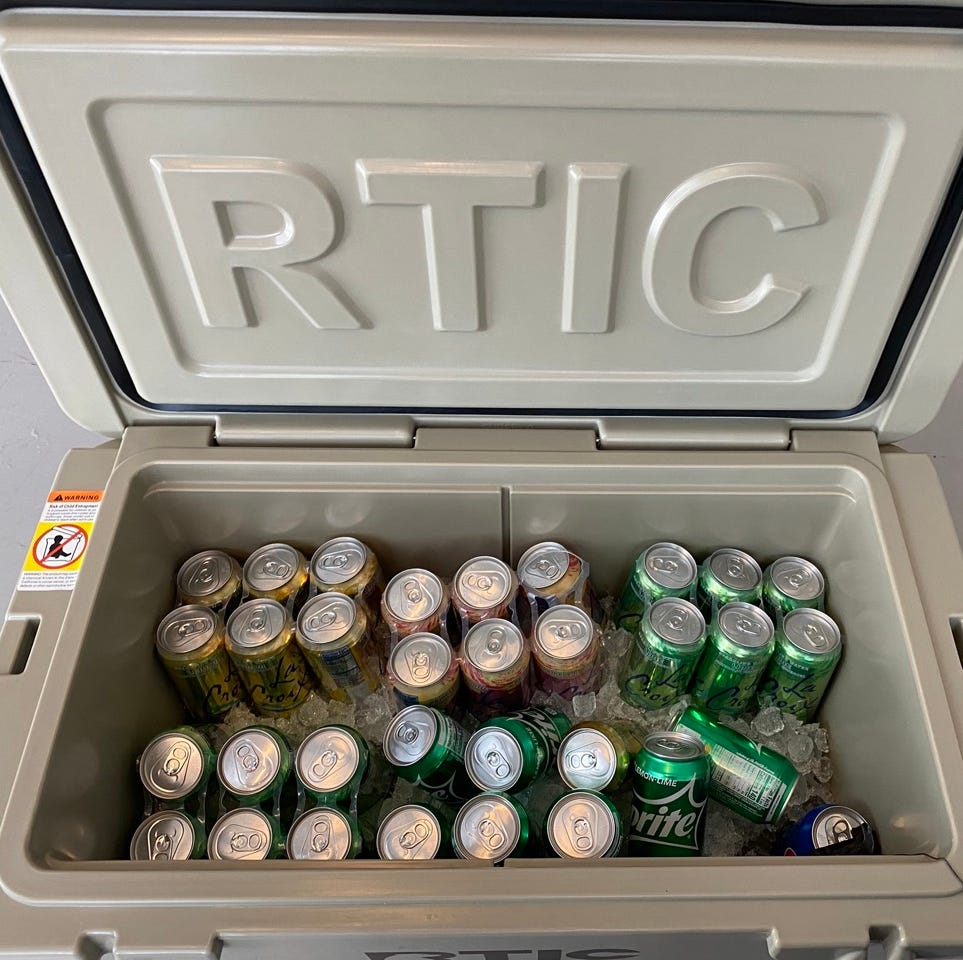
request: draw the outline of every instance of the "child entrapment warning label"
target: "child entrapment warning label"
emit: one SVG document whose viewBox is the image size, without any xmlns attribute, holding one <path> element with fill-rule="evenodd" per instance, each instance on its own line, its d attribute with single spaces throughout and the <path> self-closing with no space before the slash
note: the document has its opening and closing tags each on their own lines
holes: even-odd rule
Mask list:
<svg viewBox="0 0 963 960">
<path fill-rule="evenodd" d="M 73 588 L 88 548 L 91 535 L 103 497 L 103 491 L 54 490 L 50 493 L 28 549 L 18 587 L 21 590 L 69 590 Z"/>
</svg>

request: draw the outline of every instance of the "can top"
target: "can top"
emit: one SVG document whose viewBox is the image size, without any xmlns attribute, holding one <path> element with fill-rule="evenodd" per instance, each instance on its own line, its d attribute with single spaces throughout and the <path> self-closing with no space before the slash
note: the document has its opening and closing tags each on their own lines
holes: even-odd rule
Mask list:
<svg viewBox="0 0 963 960">
<path fill-rule="evenodd" d="M 292 860 L 319 860 L 334 861 L 347 859 L 353 844 L 353 832 L 352 825 L 345 814 L 337 809 L 329 807 L 317 807 L 306 812 L 296 819 L 289 831 L 286 844 L 288 858 Z"/>
<path fill-rule="evenodd" d="M 201 648 L 211 640 L 217 630 L 218 622 L 217 614 L 208 607 L 201 605 L 188 605 L 177 608 L 166 615 L 158 627 L 156 635 L 156 643 L 160 653 L 177 654 L 188 654 Z"/>
<path fill-rule="evenodd" d="M 316 730 L 303 741 L 296 754 L 295 767 L 298 778 L 310 790 L 318 794 L 340 790 L 350 783 L 358 772 L 362 759 L 358 743 L 350 730 L 338 725 L 329 725 Z"/>
<path fill-rule="evenodd" d="M 385 816 L 378 830 L 376 841 L 378 856 L 385 861 L 431 860 L 438 856 L 442 845 L 442 827 L 435 813 L 428 808 L 417 804 L 406 804 L 394 809 Z"/>
<path fill-rule="evenodd" d="M 766 646 L 774 635 L 774 626 L 768 614 L 759 607 L 748 603 L 737 601 L 726 604 L 718 611 L 718 627 L 728 640 L 739 647 L 754 649 Z"/>
<path fill-rule="evenodd" d="M 699 738 L 687 732 L 679 731 L 662 731 L 649 734 L 643 741 L 643 751 L 659 759 L 663 760 L 683 762 L 695 759 L 705 754 L 705 745 Z"/>
<path fill-rule="evenodd" d="M 145 789 L 155 797 L 165 800 L 176 800 L 184 798 L 196 790 L 205 772 L 205 761 L 200 749 L 194 740 L 177 731 L 169 731 L 156 736 L 144 750 L 139 762 L 139 775 Z"/>
<path fill-rule="evenodd" d="M 660 542 L 649 547 L 643 552 L 641 560 L 647 575 L 657 584 L 668 589 L 680 590 L 692 584 L 696 577 L 698 568 L 692 554 L 682 546 L 668 542 Z"/>
<path fill-rule="evenodd" d="M 572 729 L 562 741 L 558 752 L 557 763 L 560 776 L 564 783 L 573 789 L 603 790 L 611 783 L 618 769 L 618 757 L 615 747 L 607 735 L 601 731 L 590 727 Z"/>
<path fill-rule="evenodd" d="M 228 638 L 232 645 L 245 651 L 254 651 L 273 642 L 283 631 L 288 621 L 288 616 L 284 607 L 278 601 L 256 599 L 244 602 L 232 613 L 227 623 Z"/>
<path fill-rule="evenodd" d="M 544 542 L 533 546 L 523 553 L 519 560 L 517 568 L 519 580 L 528 588 L 539 590 L 548 588 L 559 582 L 565 575 L 569 567 L 571 555 L 567 548 L 557 542 Z"/>
<path fill-rule="evenodd" d="M 368 560 L 368 548 L 361 541 L 351 537 L 339 537 L 326 542 L 317 549 L 311 560 L 311 570 L 317 582 L 329 585 L 338 585 L 349 581 L 363 569 Z"/>
<path fill-rule="evenodd" d="M 384 753 L 389 762 L 399 767 L 411 766 L 422 760 L 432 750 L 438 735 L 439 725 L 436 713 L 432 708 L 417 704 L 408 707 L 398 713 L 389 724 L 386 730 L 383 745 Z"/>
<path fill-rule="evenodd" d="M 190 859 L 196 842 L 195 827 L 190 818 L 180 811 L 161 811 L 146 818 L 138 827 L 133 836 L 130 847 L 130 859 L 136 861 L 181 861 Z"/>
<path fill-rule="evenodd" d="M 463 652 L 465 658 L 471 666 L 486 673 L 497 673 L 512 669 L 522 657 L 525 649 L 525 639 L 520 629 L 513 623 L 500 619 L 491 619 L 479 623 L 472 627 L 465 638 Z"/>
<path fill-rule="evenodd" d="M 465 604 L 475 609 L 486 610 L 497 607 L 505 602 L 511 595 L 514 577 L 510 568 L 501 560 L 488 556 L 483 556 L 468 561 L 458 570 L 454 582 L 458 595 Z"/>
<path fill-rule="evenodd" d="M 841 636 L 838 626 L 829 616 L 821 611 L 808 608 L 801 608 L 791 611 L 784 616 L 781 629 L 792 645 L 807 654 L 827 654 L 836 650 L 841 645 Z"/>
<path fill-rule="evenodd" d="M 728 588 L 741 591 L 755 589 L 762 581 L 762 571 L 757 561 L 750 554 L 735 548 L 721 548 L 712 553 L 706 562 L 713 576 Z"/>
<path fill-rule="evenodd" d="M 338 643 L 354 626 L 358 615 L 356 603 L 352 598 L 338 593 L 332 592 L 317 595 L 307 602 L 301 610 L 298 617 L 297 630 L 299 637 L 312 645 L 321 646 Z"/>
<path fill-rule="evenodd" d="M 815 599 L 824 591 L 824 579 L 820 570 L 812 562 L 802 558 L 789 556 L 778 559 L 769 567 L 769 574 L 775 586 L 785 595 L 795 600 L 804 601 Z"/>
<path fill-rule="evenodd" d="M 590 792 L 579 790 L 561 797 L 552 808 L 548 816 L 546 831 L 549 842 L 556 854 L 567 859 L 593 859 L 605 856 L 619 840 L 621 829 L 617 819 L 609 805 L 600 797 Z"/>
<path fill-rule="evenodd" d="M 272 784 L 278 775 L 282 765 L 282 757 L 278 739 L 267 728 L 252 727 L 240 731 L 231 736 L 220 750 L 217 763 L 218 776 L 224 787 L 237 796 L 251 796 L 259 793 Z"/>
<path fill-rule="evenodd" d="M 255 807 L 241 807 L 224 814 L 213 826 L 208 837 L 208 856 L 210 860 L 227 861 L 258 861 L 267 859 L 272 850 L 274 827 L 269 817 L 261 810 Z"/>
<path fill-rule="evenodd" d="M 410 687 L 419 688 L 428 687 L 436 683 L 447 674 L 452 664 L 453 655 L 451 646 L 442 638 L 430 633 L 415 633 L 401 640 L 392 651 L 389 662 L 389 670 L 400 682 Z"/>
<path fill-rule="evenodd" d="M 470 737 L 465 752 L 465 769 L 472 781 L 483 790 L 509 790 L 521 779 L 524 765 L 524 754 L 518 741 L 509 731 L 496 727 L 483 726 Z"/>
<path fill-rule="evenodd" d="M 453 837 L 456 853 L 463 859 L 498 862 L 508 857 L 516 847 L 521 837 L 522 827 L 520 817 L 514 806 L 507 798 L 494 794 L 482 794 L 470 800 L 461 807 L 455 819 Z"/>
<path fill-rule="evenodd" d="M 216 593 L 226 585 L 233 575 L 234 560 L 222 551 L 216 550 L 208 550 L 196 554 L 184 562 L 179 569 L 176 580 L 177 591 L 181 596 L 195 598 L 207 597 Z"/>
<path fill-rule="evenodd" d="M 440 608 L 445 590 L 439 578 L 428 570 L 415 568 L 403 571 L 391 579 L 384 592 L 384 603 L 390 613 L 400 621 L 416 622 L 429 618 Z"/>
<path fill-rule="evenodd" d="M 249 556 L 243 567 L 243 578 L 246 584 L 259 592 L 269 592 L 283 588 L 296 574 L 303 559 L 299 551 L 287 544 L 273 543 L 261 547 Z"/>
<path fill-rule="evenodd" d="M 700 610 L 693 604 L 687 600 L 671 598 L 664 598 L 653 603 L 648 609 L 646 617 L 656 635 L 668 644 L 678 647 L 687 647 L 698 643 L 705 634 L 705 620 Z"/>
<path fill-rule="evenodd" d="M 578 607 L 569 605 L 558 605 L 549 609 L 539 617 L 534 631 L 533 642 L 535 649 L 554 659 L 563 660 L 573 659 L 582 655 L 591 645 L 595 636 L 595 625 L 587 613 Z"/>
<path fill-rule="evenodd" d="M 825 849 L 845 841 L 852 839 L 854 830 L 867 825 L 867 820 L 862 815 L 852 808 L 841 805 L 830 805 L 817 814 L 812 824 L 811 831 L 814 846 L 818 849 Z"/>
</svg>

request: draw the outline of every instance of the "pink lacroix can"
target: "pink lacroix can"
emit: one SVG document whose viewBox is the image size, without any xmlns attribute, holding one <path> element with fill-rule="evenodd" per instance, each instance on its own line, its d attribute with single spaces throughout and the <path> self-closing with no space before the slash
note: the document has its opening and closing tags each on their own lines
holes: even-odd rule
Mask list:
<svg viewBox="0 0 963 960">
<path fill-rule="evenodd" d="M 473 625 L 487 619 L 504 619 L 519 625 L 517 609 L 519 593 L 518 579 L 514 571 L 501 560 L 488 556 L 472 558 L 458 570 L 452 583 L 451 596 L 452 611 L 459 619 L 463 637 Z"/>
<path fill-rule="evenodd" d="M 381 603 L 382 619 L 389 632 L 391 650 L 402 638 L 418 633 L 434 633 L 451 642 L 448 627 L 450 604 L 449 589 L 439 577 L 427 570 L 414 568 L 402 571 L 390 580 L 383 593 Z"/>
<path fill-rule="evenodd" d="M 601 622 L 602 611 L 590 579 L 590 564 L 561 544 L 554 542 L 543 542 L 533 546 L 523 553 L 517 565 L 517 572 L 519 583 L 529 602 L 532 624 L 550 607 L 558 605 L 576 605 L 582 607 L 595 622 Z"/>
<path fill-rule="evenodd" d="M 601 680 L 600 658 L 601 646 L 601 629 L 582 608 L 572 605 L 560 605 L 551 608 L 540 616 L 535 626 L 532 645 L 539 687 L 547 692 L 556 693 L 569 700 L 578 695 L 597 691 Z"/>
<path fill-rule="evenodd" d="M 503 619 L 487 619 L 469 629 L 462 645 L 461 667 L 464 693 L 472 713 L 480 719 L 527 707 L 531 698 L 531 651 L 528 641 L 517 625 Z"/>
</svg>

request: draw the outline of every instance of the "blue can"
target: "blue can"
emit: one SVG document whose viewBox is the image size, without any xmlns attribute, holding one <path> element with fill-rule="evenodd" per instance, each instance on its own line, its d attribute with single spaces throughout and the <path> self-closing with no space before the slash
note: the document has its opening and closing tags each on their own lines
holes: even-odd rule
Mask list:
<svg viewBox="0 0 963 960">
<path fill-rule="evenodd" d="M 872 828 L 864 816 L 850 807 L 834 804 L 822 804 L 814 808 L 780 834 L 773 847 L 772 854 L 782 856 L 864 855 L 877 853 L 875 837 Z"/>
</svg>

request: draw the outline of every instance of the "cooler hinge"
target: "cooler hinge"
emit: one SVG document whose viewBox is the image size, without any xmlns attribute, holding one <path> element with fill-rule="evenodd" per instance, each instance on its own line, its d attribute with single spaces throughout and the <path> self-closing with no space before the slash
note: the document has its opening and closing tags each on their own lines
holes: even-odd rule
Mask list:
<svg viewBox="0 0 963 960">
<path fill-rule="evenodd" d="M 882 459 L 877 434 L 871 430 L 801 429 L 792 431 L 791 438 L 791 449 L 798 452 L 819 453 L 844 453 L 859 457 L 882 469 Z"/>
<path fill-rule="evenodd" d="M 787 450 L 790 445 L 790 431 L 786 422 L 747 419 L 677 418 L 658 419 L 604 418 L 598 421 L 598 444 L 601 449 L 716 449 L 721 450 L 744 449 L 766 449 Z"/>
<path fill-rule="evenodd" d="M 227 414 L 216 417 L 214 440 L 218 446 L 327 447 L 365 447 L 369 448 L 390 447 L 404 448 L 414 446 L 415 424 L 411 418 L 403 415 L 301 415 L 245 414 L 233 415 Z"/>
</svg>

